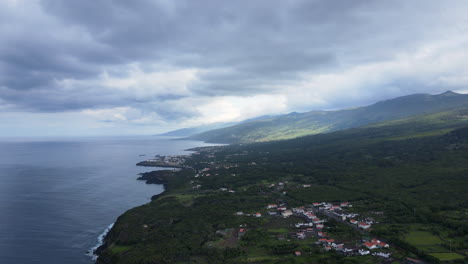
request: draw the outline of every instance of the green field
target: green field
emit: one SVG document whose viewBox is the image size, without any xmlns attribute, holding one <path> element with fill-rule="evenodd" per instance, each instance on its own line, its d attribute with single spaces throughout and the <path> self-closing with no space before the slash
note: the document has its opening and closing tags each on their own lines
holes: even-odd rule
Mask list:
<svg viewBox="0 0 468 264">
<path fill-rule="evenodd" d="M 290 231 L 286 228 L 272 228 L 267 230 L 269 231 L 267 232 L 278 233 L 287 233 Z"/>
<path fill-rule="evenodd" d="M 436 245 L 442 243 L 442 242 L 438 236 L 433 235 L 429 232 L 425 231 L 411 231 L 407 236 L 406 234 L 405 240 L 409 243 L 416 246 L 425 246 Z"/>
<path fill-rule="evenodd" d="M 118 253 L 126 251 L 132 248 L 129 246 L 115 246 L 111 248 L 112 252 L 117 254 Z"/>
<path fill-rule="evenodd" d="M 453 260 L 462 259 L 465 257 L 461 255 L 456 253 L 428 253 L 431 255 L 437 258 L 442 261 L 449 261 Z"/>
</svg>

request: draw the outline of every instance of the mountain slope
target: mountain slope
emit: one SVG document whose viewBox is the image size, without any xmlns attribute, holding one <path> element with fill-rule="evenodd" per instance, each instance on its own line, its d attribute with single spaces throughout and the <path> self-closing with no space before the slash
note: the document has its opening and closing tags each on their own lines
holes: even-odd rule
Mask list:
<svg viewBox="0 0 468 264">
<path fill-rule="evenodd" d="M 204 125 L 194 127 L 178 129 L 178 130 L 171 131 L 161 134 L 158 135 L 160 136 L 167 136 L 184 137 L 188 137 L 193 135 L 202 133 L 208 131 L 219 129 L 236 125 L 250 122 L 263 120 L 272 118 L 274 116 L 268 115 L 264 115 L 266 116 L 261 116 L 241 121 L 242 122 L 221 122 Z"/>
<path fill-rule="evenodd" d="M 212 130 L 219 129 L 231 126 L 238 124 L 239 123 L 232 122 L 228 122 L 226 123 L 217 123 L 199 126 L 196 127 L 184 128 L 171 131 L 161 134 L 158 135 L 161 136 L 169 136 L 182 137 L 186 137 L 197 134 Z"/>
<path fill-rule="evenodd" d="M 432 113 L 454 109 L 468 105 L 468 95 L 448 91 L 438 95 L 420 94 L 416 94 L 379 102 L 369 106 L 335 111 L 314 111 L 303 113 L 293 113 L 286 115 L 249 122 L 228 127 L 205 132 L 191 136 L 189 139 L 200 140 L 219 143 L 240 143 L 265 141 L 294 138 L 301 136 L 334 131 L 390 120 L 408 117 L 414 115 L 428 113 Z"/>
</svg>

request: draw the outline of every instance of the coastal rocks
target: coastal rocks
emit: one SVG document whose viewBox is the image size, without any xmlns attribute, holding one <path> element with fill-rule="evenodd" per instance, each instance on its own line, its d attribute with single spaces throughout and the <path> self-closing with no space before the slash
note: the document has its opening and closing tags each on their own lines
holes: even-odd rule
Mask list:
<svg viewBox="0 0 468 264">
<path fill-rule="evenodd" d="M 174 171 L 170 170 L 160 170 L 158 171 L 154 171 L 142 173 L 138 174 L 141 176 L 136 179 L 138 180 L 142 180 L 146 181 L 147 184 L 166 184 L 167 182 L 166 178 L 174 175 Z"/>
</svg>

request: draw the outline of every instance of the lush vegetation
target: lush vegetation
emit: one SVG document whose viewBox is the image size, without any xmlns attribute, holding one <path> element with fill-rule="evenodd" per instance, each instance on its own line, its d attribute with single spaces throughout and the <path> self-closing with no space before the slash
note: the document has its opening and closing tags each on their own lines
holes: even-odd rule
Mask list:
<svg viewBox="0 0 468 264">
<path fill-rule="evenodd" d="M 167 191 L 162 195 L 156 196 L 151 203 L 130 210 L 120 217 L 108 236 L 98 263 L 354 263 L 380 263 L 382 259 L 372 256 L 346 256 L 332 251 L 324 252 L 314 244 L 316 238 L 295 240 L 288 237 L 294 222 L 289 219 L 235 215 L 240 211 L 250 214 L 259 212 L 266 216 L 266 204 L 283 202 L 293 207 L 319 201 L 351 201 L 354 205 L 353 212 L 374 218 L 378 223 L 369 234 L 386 238 L 392 245 L 391 251 L 395 262 L 400 264 L 408 257 L 422 259 L 431 263 L 445 262 L 462 263 L 467 260 L 465 251 L 468 246 L 468 197 L 465 192 L 468 188 L 468 110 L 463 108 L 455 110 L 399 120 L 366 127 L 282 141 L 196 149 L 198 153 L 186 160 L 187 168 L 177 172 L 169 171 L 153 174 L 167 184 Z M 329 221 L 327 230 L 337 238 L 345 240 L 362 239 L 363 235 L 337 222 Z M 270 186 L 280 182 L 285 184 L 280 188 Z M 239 233 L 240 227 L 247 230 L 242 237 Z M 292 254 L 301 250 L 302 255 L 297 257 Z M 201 173 L 204 168 L 210 168 L 209 172 Z M 303 188 L 303 184 L 310 184 L 310 188 Z"/>
<path fill-rule="evenodd" d="M 255 142 L 294 138 L 302 136 L 322 133 L 340 130 L 389 120 L 393 120 L 420 114 L 425 114 L 451 110 L 468 105 L 468 95 L 457 94 L 452 92 L 448 92 L 438 95 L 417 94 L 379 102 L 370 106 L 334 111 L 314 111 L 303 113 L 295 113 L 247 122 L 232 126 L 213 130 L 194 135 L 189 138 L 193 139 L 210 142 L 227 143 Z"/>
</svg>

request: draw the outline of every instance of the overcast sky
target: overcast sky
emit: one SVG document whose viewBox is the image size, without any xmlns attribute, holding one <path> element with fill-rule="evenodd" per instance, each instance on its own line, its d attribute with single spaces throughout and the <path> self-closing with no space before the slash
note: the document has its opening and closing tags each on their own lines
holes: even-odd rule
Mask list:
<svg viewBox="0 0 468 264">
<path fill-rule="evenodd" d="M 468 93 L 468 1 L 411 0 L 389 1 L 238 0 L 234 1 L 201 0 L 1 0 L 0 5 L 0 136 L 108 135 L 123 134 L 153 134 L 179 128 L 216 122 L 237 121 L 262 115 L 301 112 L 317 109 L 336 109 L 370 104 L 379 100 L 416 93 L 439 93 L 448 90 Z"/>
</svg>

